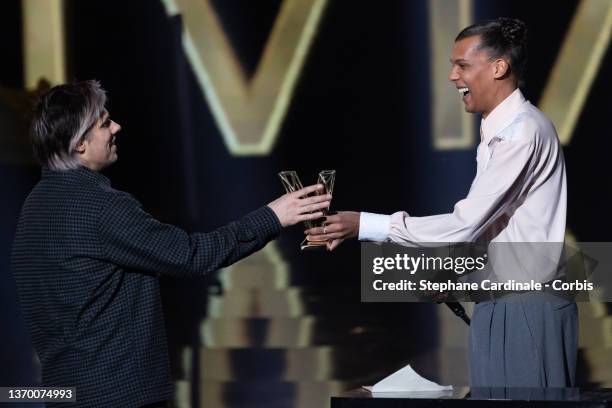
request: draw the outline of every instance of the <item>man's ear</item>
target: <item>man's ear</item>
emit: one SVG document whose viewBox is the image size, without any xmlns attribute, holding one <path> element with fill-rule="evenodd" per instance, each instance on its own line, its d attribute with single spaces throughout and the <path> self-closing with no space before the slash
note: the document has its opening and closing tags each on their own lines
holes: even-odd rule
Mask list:
<svg viewBox="0 0 612 408">
<path fill-rule="evenodd" d="M 508 63 L 505 59 L 501 58 L 497 58 L 493 63 L 494 77 L 496 79 L 502 79 L 507 77 L 510 73 L 510 67 Z"/>
<path fill-rule="evenodd" d="M 87 142 L 85 139 L 81 139 L 78 143 L 76 147 L 75 146 L 75 151 L 80 154 L 81 154 L 85 153 L 87 146 Z"/>
</svg>

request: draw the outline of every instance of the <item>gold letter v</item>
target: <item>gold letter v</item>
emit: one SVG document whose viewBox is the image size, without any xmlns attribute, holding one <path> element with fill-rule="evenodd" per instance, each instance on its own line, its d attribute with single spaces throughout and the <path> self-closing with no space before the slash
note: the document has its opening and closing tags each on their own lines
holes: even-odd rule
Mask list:
<svg viewBox="0 0 612 408">
<path fill-rule="evenodd" d="M 183 47 L 223 137 L 231 153 L 238 155 L 263 155 L 270 151 L 275 141 L 305 59 L 327 0 L 284 0 L 252 80 L 248 80 L 221 26 L 209 0 L 162 0 L 169 15 L 181 13 L 184 26 L 183 37 Z"/>
</svg>

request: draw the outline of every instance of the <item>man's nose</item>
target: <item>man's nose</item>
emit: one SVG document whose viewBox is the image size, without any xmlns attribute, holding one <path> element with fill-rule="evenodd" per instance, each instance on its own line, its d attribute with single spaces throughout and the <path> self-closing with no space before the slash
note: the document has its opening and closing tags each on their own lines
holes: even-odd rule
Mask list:
<svg viewBox="0 0 612 408">
<path fill-rule="evenodd" d="M 458 80 L 459 78 L 457 71 L 455 67 L 452 67 L 449 73 L 448 77 L 449 81 L 453 82 Z"/>
<path fill-rule="evenodd" d="M 121 125 L 114 121 L 112 121 L 112 133 L 114 134 L 120 131 L 121 129 Z"/>
</svg>

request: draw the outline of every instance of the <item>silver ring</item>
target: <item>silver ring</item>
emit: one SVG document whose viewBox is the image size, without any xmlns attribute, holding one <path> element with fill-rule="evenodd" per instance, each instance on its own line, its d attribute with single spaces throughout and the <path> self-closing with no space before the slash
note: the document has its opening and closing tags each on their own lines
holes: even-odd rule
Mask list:
<svg viewBox="0 0 612 408">
<path fill-rule="evenodd" d="M 327 232 L 326 228 L 328 227 L 325 225 L 324 224 L 323 230 L 323 234 L 326 234 Z"/>
</svg>

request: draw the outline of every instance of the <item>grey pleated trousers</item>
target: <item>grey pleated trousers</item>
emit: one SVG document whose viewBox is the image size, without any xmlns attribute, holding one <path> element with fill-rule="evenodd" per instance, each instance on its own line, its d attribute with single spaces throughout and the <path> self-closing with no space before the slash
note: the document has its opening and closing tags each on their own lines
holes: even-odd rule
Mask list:
<svg viewBox="0 0 612 408">
<path fill-rule="evenodd" d="M 475 304 L 469 335 L 470 387 L 570 387 L 575 385 L 575 378 L 578 338 L 578 313 L 576 304 L 549 294 L 535 294 L 528 293 L 512 296 L 494 301 L 488 301 Z"/>
</svg>

